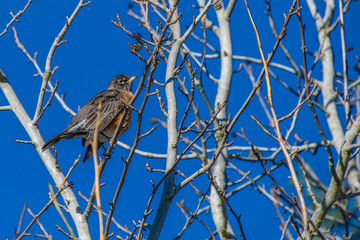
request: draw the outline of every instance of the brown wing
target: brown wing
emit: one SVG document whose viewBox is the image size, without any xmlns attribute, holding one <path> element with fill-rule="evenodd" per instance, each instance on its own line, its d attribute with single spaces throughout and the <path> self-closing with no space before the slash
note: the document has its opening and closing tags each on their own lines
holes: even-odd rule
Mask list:
<svg viewBox="0 0 360 240">
<path fill-rule="evenodd" d="M 88 103 L 89 107 L 85 121 L 85 128 L 88 132 L 88 135 L 84 145 L 86 147 L 90 144 L 94 137 L 95 128 L 97 120 L 98 105 L 101 103 L 100 118 L 99 133 L 103 130 L 113 121 L 124 108 L 125 104 L 123 100 L 123 95 L 117 90 L 107 90 L 99 93 Z"/>
</svg>

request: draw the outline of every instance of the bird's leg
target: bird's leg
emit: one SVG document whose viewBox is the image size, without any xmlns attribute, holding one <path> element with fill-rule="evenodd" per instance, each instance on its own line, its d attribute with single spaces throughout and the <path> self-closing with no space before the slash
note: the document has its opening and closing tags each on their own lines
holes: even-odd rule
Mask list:
<svg viewBox="0 0 360 240">
<path fill-rule="evenodd" d="M 100 145 L 104 150 L 103 156 L 106 157 L 106 154 L 107 150 L 104 145 L 104 143 L 100 143 Z M 111 151 L 108 155 L 109 159 L 111 156 Z"/>
<path fill-rule="evenodd" d="M 112 150 L 108 152 L 110 153 L 106 154 L 107 152 L 107 150 L 103 145 L 102 143 L 101 145 L 104 149 L 105 150 L 103 156 L 106 157 L 111 158 L 111 154 L 113 153 L 113 149 L 110 149 Z"/>
</svg>

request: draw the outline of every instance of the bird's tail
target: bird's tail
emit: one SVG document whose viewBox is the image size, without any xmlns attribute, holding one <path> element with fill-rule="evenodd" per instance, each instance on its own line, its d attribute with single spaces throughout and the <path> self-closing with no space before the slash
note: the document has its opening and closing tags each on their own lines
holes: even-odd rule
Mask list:
<svg viewBox="0 0 360 240">
<path fill-rule="evenodd" d="M 72 135 L 66 134 L 63 132 L 65 131 L 61 132 L 50 139 L 42 146 L 42 151 L 46 150 L 47 149 L 57 143 L 63 140 L 75 137 Z"/>
</svg>

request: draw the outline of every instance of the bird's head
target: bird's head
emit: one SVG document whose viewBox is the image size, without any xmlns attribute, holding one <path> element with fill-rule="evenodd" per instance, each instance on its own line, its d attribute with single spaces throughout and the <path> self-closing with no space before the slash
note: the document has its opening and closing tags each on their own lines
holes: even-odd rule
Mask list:
<svg viewBox="0 0 360 240">
<path fill-rule="evenodd" d="M 126 91 L 131 91 L 131 89 L 132 81 L 137 77 L 136 75 L 131 77 L 129 77 L 123 74 L 118 74 L 112 79 L 108 87 L 108 89 L 116 89 Z"/>
</svg>

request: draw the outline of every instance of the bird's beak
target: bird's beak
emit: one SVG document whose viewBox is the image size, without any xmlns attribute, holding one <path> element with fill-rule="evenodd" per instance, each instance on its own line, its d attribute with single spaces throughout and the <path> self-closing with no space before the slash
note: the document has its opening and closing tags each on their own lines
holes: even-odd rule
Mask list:
<svg viewBox="0 0 360 240">
<path fill-rule="evenodd" d="M 138 76 L 136 75 L 131 77 L 127 80 L 127 83 L 130 83 Z"/>
</svg>

